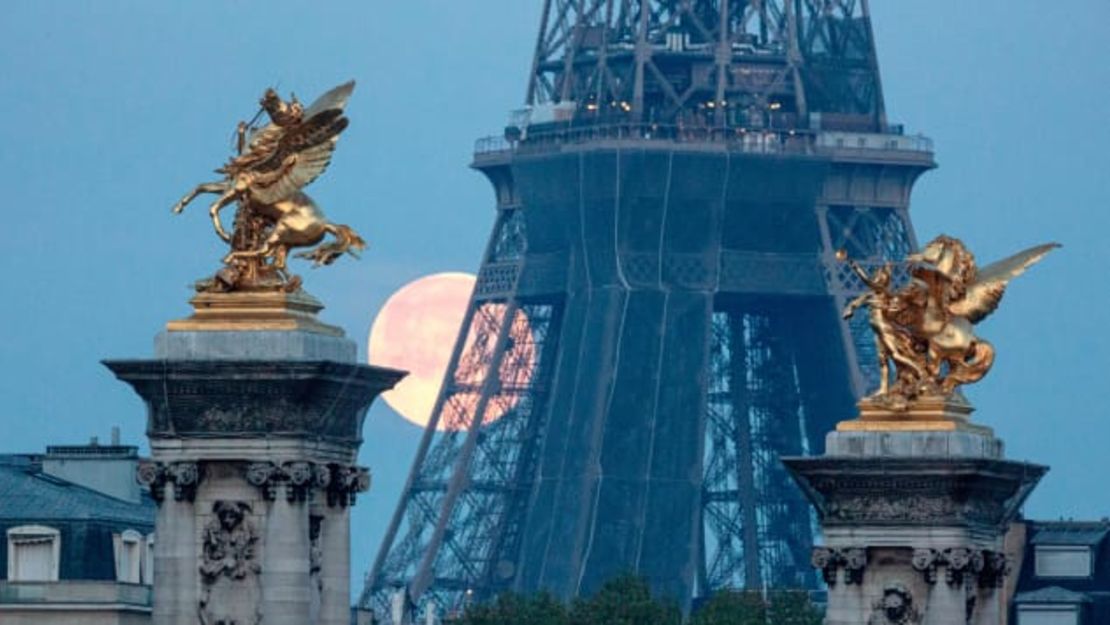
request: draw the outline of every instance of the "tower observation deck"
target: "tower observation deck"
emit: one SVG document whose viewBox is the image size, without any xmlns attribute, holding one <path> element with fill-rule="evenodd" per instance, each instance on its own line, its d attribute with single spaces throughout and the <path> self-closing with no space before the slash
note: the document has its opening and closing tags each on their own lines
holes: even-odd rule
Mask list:
<svg viewBox="0 0 1110 625">
<path fill-rule="evenodd" d="M 503 135 L 478 141 L 473 165 L 493 182 L 497 217 L 438 403 L 359 603 L 386 617 L 399 589 L 421 610 L 428 600 L 446 612 L 505 590 L 547 590 L 565 598 L 592 591 L 615 574 L 635 572 L 686 608 L 717 588 L 817 588 L 809 563 L 816 521 L 777 457 L 822 453 L 824 434 L 853 413 L 855 400 L 877 382 L 874 347 L 863 316 L 845 322 L 838 311 L 864 287 L 835 256 L 841 248 L 866 267 L 899 260 L 916 244 L 908 212 L 912 184 L 934 164 L 931 141 L 887 122 L 867 0 L 545 0 L 524 109 L 514 114 Z"/>
</svg>

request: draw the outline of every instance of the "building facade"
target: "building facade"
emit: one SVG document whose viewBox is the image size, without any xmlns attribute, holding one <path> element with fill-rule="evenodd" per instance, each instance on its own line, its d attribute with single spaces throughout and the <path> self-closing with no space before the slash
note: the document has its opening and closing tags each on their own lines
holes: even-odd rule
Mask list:
<svg viewBox="0 0 1110 625">
<path fill-rule="evenodd" d="M 1110 520 L 1096 521 L 1025 521 L 1014 526 L 1022 549 L 1015 554 L 1016 585 L 1011 607 L 1011 622 L 1015 625 L 1101 625 L 1110 623 L 1110 539 Z"/>
<path fill-rule="evenodd" d="M 136 482 L 137 447 L 120 445 L 115 434 L 111 445 L 90 445 L 48 447 L 45 454 L 0 454 L 0 621 L 6 625 L 137 625 L 150 623 L 154 503 Z"/>
</svg>

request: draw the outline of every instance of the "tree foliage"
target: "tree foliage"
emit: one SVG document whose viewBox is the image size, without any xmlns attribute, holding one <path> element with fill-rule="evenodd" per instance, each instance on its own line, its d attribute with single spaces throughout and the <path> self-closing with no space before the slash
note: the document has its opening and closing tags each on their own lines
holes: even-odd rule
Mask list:
<svg viewBox="0 0 1110 625">
<path fill-rule="evenodd" d="M 493 601 L 470 606 L 461 617 L 452 621 L 453 625 L 682 625 L 684 621 L 679 609 L 673 602 L 653 596 L 649 586 L 642 578 L 626 575 L 611 580 L 591 596 L 577 599 L 568 606 L 547 593 L 526 596 L 510 593 L 500 595 Z M 767 594 L 756 591 L 723 590 L 716 593 L 684 622 L 688 625 L 821 625 L 823 617 L 804 591 L 775 591 Z"/>
<path fill-rule="evenodd" d="M 761 594 L 757 591 L 737 591 L 725 590 L 716 593 L 694 613 L 691 619 L 691 625 L 767 625 L 767 608 Z"/>
<path fill-rule="evenodd" d="M 569 625 L 682 625 L 681 613 L 676 605 L 653 597 L 650 588 L 644 579 L 628 575 L 615 578 L 604 584 L 600 590 L 589 598 L 576 600 L 571 607 Z"/>
<path fill-rule="evenodd" d="M 774 591 L 765 595 L 758 591 L 723 590 L 714 594 L 691 618 L 690 625 L 821 625 L 823 618 L 821 611 L 813 605 L 805 591 Z"/>
<path fill-rule="evenodd" d="M 473 605 L 467 608 L 460 620 L 456 621 L 459 625 L 513 625 L 526 623 L 532 625 L 568 625 L 568 611 L 564 604 L 547 593 L 541 593 L 529 596 L 524 596 L 513 593 L 506 593 L 499 596 L 492 602 Z"/>
<path fill-rule="evenodd" d="M 769 596 L 769 622 L 778 625 L 822 625 L 824 618 L 823 612 L 812 603 L 807 592 L 803 591 L 774 591 Z"/>
</svg>

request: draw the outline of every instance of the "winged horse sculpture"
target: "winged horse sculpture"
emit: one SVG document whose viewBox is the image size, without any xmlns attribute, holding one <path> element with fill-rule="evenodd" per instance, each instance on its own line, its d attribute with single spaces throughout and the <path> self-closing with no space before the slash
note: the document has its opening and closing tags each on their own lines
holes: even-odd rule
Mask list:
<svg viewBox="0 0 1110 625">
<path fill-rule="evenodd" d="M 349 124 L 343 110 L 355 86 L 353 80 L 330 90 L 306 108 L 294 97 L 287 103 L 272 89 L 267 89 L 260 102 L 259 117 L 264 111 L 271 121 L 258 129 L 242 121 L 237 128 L 238 154 L 216 171 L 226 176 L 223 180 L 199 184 L 172 207 L 173 213 L 179 213 L 200 194 L 215 194 L 219 196 L 208 208 L 217 235 L 230 244 L 231 250 L 223 259 L 224 266 L 214 279 L 198 283 L 198 289 L 218 291 L 277 288 L 292 291 L 300 287 L 300 279 L 287 273 L 287 257 L 292 248 L 320 246 L 296 255 L 314 261 L 314 266 L 330 264 L 346 252 L 354 255 L 366 245 L 362 238 L 349 226 L 329 222 L 315 203 L 302 190 L 323 173 L 329 164 L 340 135 Z M 230 234 L 221 222 L 220 211 L 233 203 L 238 203 L 234 229 Z M 335 241 L 320 244 L 329 233 Z"/>
<path fill-rule="evenodd" d="M 1055 243 L 1037 245 L 980 269 L 973 255 L 960 240 L 941 234 L 920 251 L 906 258 L 910 271 L 910 283 L 896 292 L 890 289 L 889 266 L 870 277 L 856 262 L 850 261 L 853 269 L 873 291 L 850 302 L 843 315 L 848 318 L 859 305 L 871 306 L 871 327 L 875 334 L 881 374 L 880 389 L 869 398 L 902 406 L 921 396 L 950 396 L 961 385 L 977 382 L 987 374 L 995 359 L 995 349 L 991 343 L 975 334 L 974 327 L 998 308 L 1009 283 L 1060 245 Z M 895 382 L 890 385 L 888 361 L 895 364 Z"/>
</svg>

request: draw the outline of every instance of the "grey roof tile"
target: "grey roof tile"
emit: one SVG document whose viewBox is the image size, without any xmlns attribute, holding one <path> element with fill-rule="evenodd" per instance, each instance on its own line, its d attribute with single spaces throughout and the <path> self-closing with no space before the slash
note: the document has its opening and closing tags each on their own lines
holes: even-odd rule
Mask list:
<svg viewBox="0 0 1110 625">
<path fill-rule="evenodd" d="M 21 463 L 12 461 L 9 457 L 0 462 L 0 520 L 101 520 L 153 525 L 155 513 L 155 504 L 145 493 L 140 504 L 124 501 L 82 486 L 42 473 L 34 462 Z"/>
</svg>

